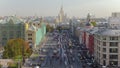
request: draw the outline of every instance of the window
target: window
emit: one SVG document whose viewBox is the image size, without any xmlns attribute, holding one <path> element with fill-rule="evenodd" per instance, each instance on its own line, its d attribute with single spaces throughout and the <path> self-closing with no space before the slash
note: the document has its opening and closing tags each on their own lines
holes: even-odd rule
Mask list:
<svg viewBox="0 0 120 68">
<path fill-rule="evenodd" d="M 103 48 L 103 52 L 106 52 L 106 48 Z"/>
<path fill-rule="evenodd" d="M 118 46 L 118 42 L 110 42 L 110 46 L 113 47 L 113 46 L 117 47 Z"/>
<path fill-rule="evenodd" d="M 118 55 L 111 55 L 110 54 L 109 59 L 118 59 Z"/>
<path fill-rule="evenodd" d="M 28 34 L 28 36 L 32 36 L 32 34 Z"/>
<path fill-rule="evenodd" d="M 103 42 L 103 46 L 106 46 L 106 42 Z"/>
<path fill-rule="evenodd" d="M 118 53 L 118 48 L 110 48 L 109 51 L 111 53 Z"/>
<path fill-rule="evenodd" d="M 6 31 L 2 31 L 2 34 L 6 34 L 7 32 Z"/>
<path fill-rule="evenodd" d="M 109 61 L 109 65 L 118 65 L 118 61 Z"/>
<path fill-rule="evenodd" d="M 15 31 L 17 32 L 17 34 L 22 32 L 20 31 Z"/>
<path fill-rule="evenodd" d="M 103 54 L 103 58 L 106 59 L 106 54 Z"/>
<path fill-rule="evenodd" d="M 106 66 L 106 62 L 107 61 L 103 60 L 103 65 Z"/>
<path fill-rule="evenodd" d="M 7 40 L 7 38 L 2 38 L 2 40 Z"/>
<path fill-rule="evenodd" d="M 5 44 L 3 41 L 2 43 L 3 47 Z"/>
<path fill-rule="evenodd" d="M 2 37 L 6 37 L 8 35 L 6 34 L 2 34 Z"/>
<path fill-rule="evenodd" d="M 99 50 L 100 52 L 100 48 L 99 46 Z"/>
<path fill-rule="evenodd" d="M 32 44 L 32 42 L 27 42 L 30 44 Z"/>
<path fill-rule="evenodd" d="M 106 37 L 103 37 L 103 40 L 106 40 Z"/>
<path fill-rule="evenodd" d="M 110 37 L 110 40 L 118 40 L 118 37 Z"/>
<path fill-rule="evenodd" d="M 32 38 L 28 38 L 28 40 L 32 40 Z"/>
</svg>

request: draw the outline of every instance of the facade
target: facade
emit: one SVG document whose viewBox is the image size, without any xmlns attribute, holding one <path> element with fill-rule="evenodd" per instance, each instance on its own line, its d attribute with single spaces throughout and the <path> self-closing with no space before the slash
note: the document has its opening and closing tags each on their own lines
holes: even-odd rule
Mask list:
<svg viewBox="0 0 120 68">
<path fill-rule="evenodd" d="M 26 27 L 24 22 L 23 22 L 19 19 L 17 17 L 11 16 L 9 17 L 4 20 L 0 22 L 0 46 L 2 46 L 6 45 L 7 41 L 10 39 L 17 38 L 21 38 L 25 40 L 25 27 Z"/>
<path fill-rule="evenodd" d="M 94 52 L 94 33 L 98 31 L 98 27 L 95 27 L 91 29 L 86 32 L 87 33 L 86 36 L 87 36 L 86 39 L 86 46 L 88 49 L 90 54 L 93 56 Z"/>
<path fill-rule="evenodd" d="M 75 31 L 77 37 L 79 37 L 80 44 L 85 44 L 89 51 L 91 55 L 93 55 L 95 60 L 101 65 L 106 66 L 118 66 L 116 67 L 120 66 L 120 13 L 114 13 L 111 15 L 113 16 L 108 19 L 108 23 L 106 25 L 108 26 L 96 27 L 91 26 L 91 24 L 89 22 L 90 18 L 88 14 L 87 21 L 87 22 L 85 26 L 84 27 L 80 27 L 76 29 L 76 33 Z"/>
<path fill-rule="evenodd" d="M 0 22 L 0 30 L 1 28 L 0 33 L 0 46 L 2 46 L 6 45 L 7 41 L 11 39 L 19 38 L 23 39 L 29 43 L 29 45 L 30 45 L 35 48 L 36 46 L 40 44 L 46 33 L 46 25 L 41 21 L 39 20 L 41 19 L 37 20 L 37 19 L 29 21 L 30 22 L 26 21 L 28 22 L 22 22 L 24 21 L 14 16 L 11 16 L 5 19 Z"/>
<path fill-rule="evenodd" d="M 94 38 L 94 46 L 95 44 L 94 49 L 94 56 L 96 61 L 101 65 L 107 66 L 110 65 L 120 66 L 120 41 L 119 43 L 120 39 L 120 30 L 108 29 L 104 28 L 106 29 L 101 29 L 95 33 Z"/>
<path fill-rule="evenodd" d="M 59 13 L 56 19 L 56 21 L 58 24 L 61 23 L 65 23 L 67 20 L 67 16 L 64 12 L 63 7 L 62 5 Z"/>
<path fill-rule="evenodd" d="M 40 44 L 44 37 L 46 33 L 46 26 L 43 22 L 37 21 L 31 21 L 28 23 L 25 24 L 29 26 L 28 27 L 26 31 L 26 40 L 29 44 L 31 46 L 34 48 L 35 48 Z"/>
<path fill-rule="evenodd" d="M 120 13 L 112 13 L 112 14 L 111 18 L 110 16 L 108 21 L 109 23 L 109 28 L 120 28 Z"/>
</svg>

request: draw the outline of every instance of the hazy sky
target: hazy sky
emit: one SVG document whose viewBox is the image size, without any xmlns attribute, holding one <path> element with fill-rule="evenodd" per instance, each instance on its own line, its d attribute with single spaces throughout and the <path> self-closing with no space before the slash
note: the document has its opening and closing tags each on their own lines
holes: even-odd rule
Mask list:
<svg viewBox="0 0 120 68">
<path fill-rule="evenodd" d="M 36 14 L 38 16 L 57 16 L 61 6 L 63 4 L 64 9 L 65 13 L 67 13 L 68 16 L 86 17 L 87 13 L 91 13 L 91 14 L 96 16 L 97 17 L 103 17 L 110 16 L 112 12 L 120 12 L 120 0 L 0 0 L 0 16 L 3 16 L 8 15 L 6 16 L 17 14 L 15 15 L 22 16 L 32 16 Z"/>
</svg>

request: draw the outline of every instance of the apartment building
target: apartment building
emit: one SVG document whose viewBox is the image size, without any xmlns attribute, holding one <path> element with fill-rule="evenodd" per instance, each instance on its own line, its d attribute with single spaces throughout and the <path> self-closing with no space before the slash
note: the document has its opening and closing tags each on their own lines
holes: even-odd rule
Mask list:
<svg viewBox="0 0 120 68">
<path fill-rule="evenodd" d="M 96 32 L 94 36 L 94 46 L 95 44 L 94 49 L 94 56 L 98 63 L 100 63 L 100 64 L 105 66 L 112 65 L 120 66 L 120 41 L 119 43 L 120 39 L 120 30 L 108 29 L 98 29 L 100 30 Z"/>
</svg>

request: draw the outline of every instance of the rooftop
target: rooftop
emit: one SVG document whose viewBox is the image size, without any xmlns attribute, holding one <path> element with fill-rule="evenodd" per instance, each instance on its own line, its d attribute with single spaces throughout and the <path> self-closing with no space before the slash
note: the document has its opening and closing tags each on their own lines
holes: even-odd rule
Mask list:
<svg viewBox="0 0 120 68">
<path fill-rule="evenodd" d="M 96 33 L 97 34 L 107 36 L 120 36 L 120 30 L 118 29 L 109 29 L 101 28 L 103 29 L 99 29 Z"/>
<path fill-rule="evenodd" d="M 21 19 L 16 17 L 17 16 L 11 16 L 7 17 L 4 19 L 0 21 L 0 24 L 4 24 L 9 23 L 15 24 L 24 23 Z"/>
</svg>

